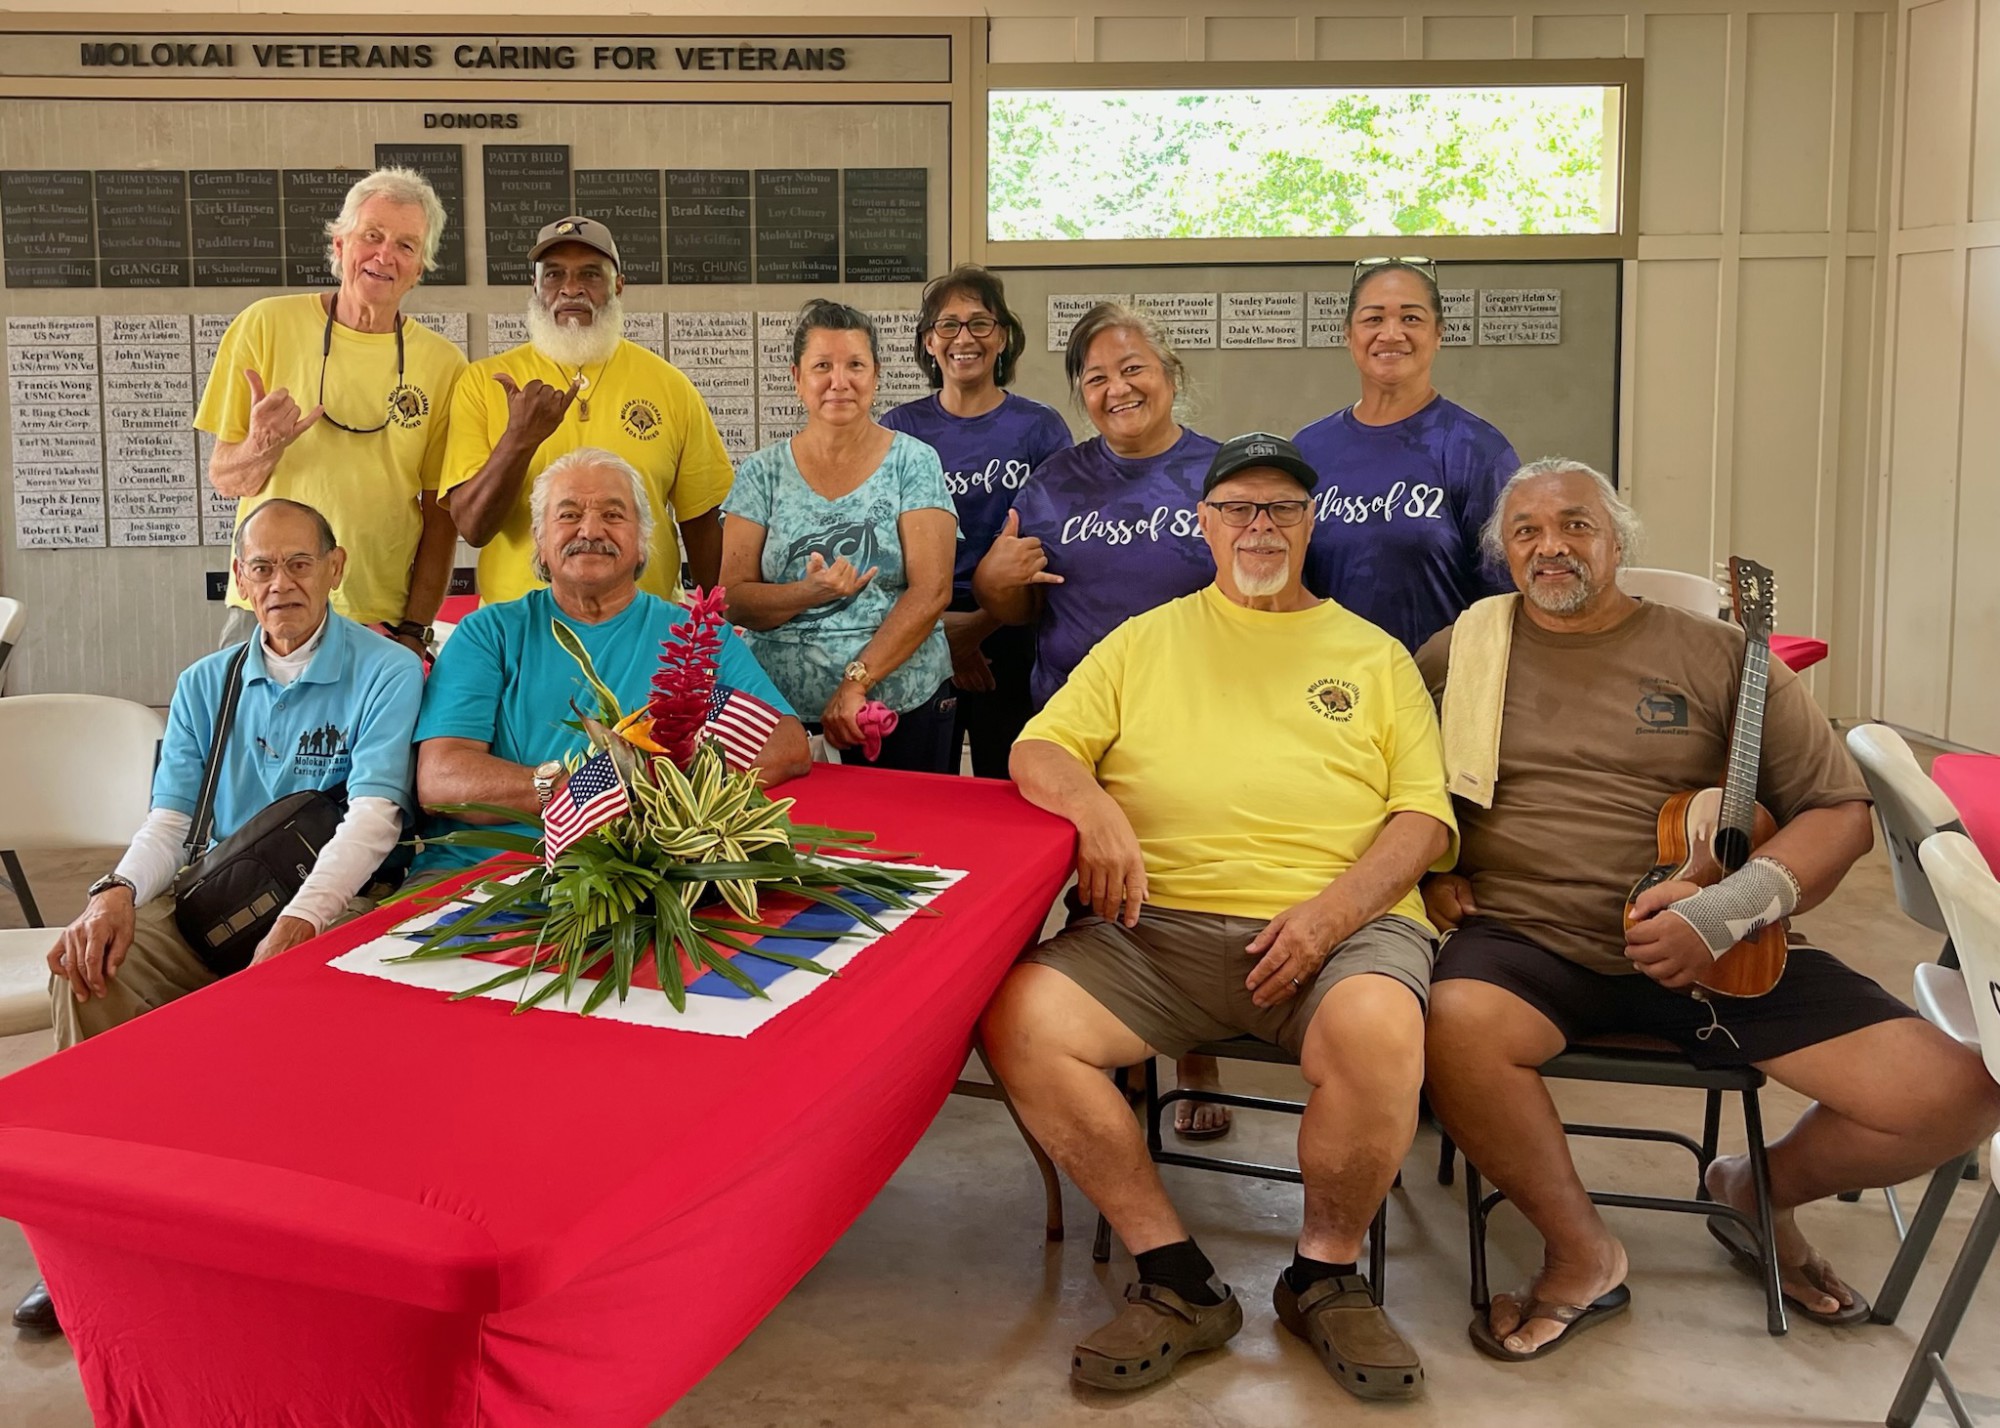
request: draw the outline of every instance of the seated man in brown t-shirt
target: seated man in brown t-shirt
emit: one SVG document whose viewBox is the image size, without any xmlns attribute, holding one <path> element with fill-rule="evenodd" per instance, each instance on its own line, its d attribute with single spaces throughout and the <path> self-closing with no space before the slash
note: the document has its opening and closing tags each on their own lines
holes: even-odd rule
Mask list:
<svg viewBox="0 0 2000 1428">
<path fill-rule="evenodd" d="M 1554 459 L 1525 466 L 1506 485 L 1485 534 L 1490 557 L 1505 560 L 1521 596 L 1502 596 L 1514 609 L 1475 608 L 1426 644 L 1416 657 L 1435 698 L 1453 676 L 1470 690 L 1483 655 L 1500 714 L 1497 770 L 1487 807 L 1455 799 L 1462 843 L 1457 870 L 1426 883 L 1430 920 L 1452 932 L 1436 963 L 1426 1044 L 1430 1101 L 1455 1141 L 1545 1238 L 1544 1266 L 1525 1295 L 1499 1295 L 1470 1328 L 1476 1346 L 1498 1359 L 1532 1359 L 1628 1304 L 1626 1251 L 1601 1220 L 1573 1166 L 1558 1114 L 1536 1068 L 1579 1038 L 1635 1033 L 1671 1040 L 1703 1067 L 1752 1065 L 1814 1102 L 1769 1154 L 1782 1286 L 1793 1309 L 1822 1322 L 1857 1323 L 1869 1308 L 1812 1249 L 1794 1221 L 1795 1207 L 1840 1191 L 1900 1183 L 1961 1154 L 2000 1125 L 2000 1091 L 1972 1055 L 1868 979 L 1821 951 L 1794 947 L 1779 983 L 1763 997 L 1696 999 L 1688 989 L 1734 937 L 1825 899 L 1873 840 L 1865 784 L 1803 685 L 1781 664 L 1771 669 L 1756 796 L 1780 825 L 1743 868 L 1707 891 L 1677 880 L 1647 891 L 1624 931 L 1623 901 L 1658 859 L 1655 818 L 1671 794 L 1721 783 L 1746 638 L 1739 627 L 1625 596 L 1614 575 L 1636 537 L 1636 520 L 1603 476 L 1577 463 Z M 1706 1185 L 1717 1199 L 1749 1212 L 1754 1202 L 1745 1158 L 1728 1156 L 1709 1168 Z M 1735 1257 L 1755 1265 L 1755 1242 L 1728 1216 L 1709 1223 Z M 1507 629 L 1503 701 L 1489 662 Z M 1481 624 L 1490 632 L 1478 650 L 1452 642 Z M 1455 776 L 1452 715 L 1447 713 L 1447 775 Z"/>
</svg>

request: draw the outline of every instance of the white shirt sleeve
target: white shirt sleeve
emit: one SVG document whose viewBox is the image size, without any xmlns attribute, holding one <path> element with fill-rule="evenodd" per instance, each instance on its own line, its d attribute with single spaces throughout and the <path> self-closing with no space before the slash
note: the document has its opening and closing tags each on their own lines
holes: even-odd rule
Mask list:
<svg viewBox="0 0 2000 1428">
<path fill-rule="evenodd" d="M 116 874 L 132 882 L 135 889 L 135 905 L 144 905 L 170 889 L 174 879 L 184 865 L 186 839 L 193 820 L 186 813 L 154 807 L 117 865 Z"/>
<path fill-rule="evenodd" d="M 370 796 L 353 798 L 332 839 L 321 850 L 312 871 L 281 915 L 305 919 L 321 932 L 333 923 L 398 841 L 402 833 L 401 809 L 393 800 Z"/>
</svg>

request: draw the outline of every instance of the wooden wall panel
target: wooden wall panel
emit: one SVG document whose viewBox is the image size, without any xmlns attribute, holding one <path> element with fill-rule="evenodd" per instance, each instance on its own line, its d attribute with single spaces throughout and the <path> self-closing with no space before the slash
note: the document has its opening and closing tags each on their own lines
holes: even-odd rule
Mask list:
<svg viewBox="0 0 2000 1428">
<path fill-rule="evenodd" d="M 1913 229 L 1961 222 L 1967 212 L 1972 99 L 1968 59 L 1974 49 L 1973 0 L 1933 0 L 1908 11 L 1905 100 L 1899 158 L 1902 177 L 1900 227 Z"/>
<path fill-rule="evenodd" d="M 1190 58 L 1188 48 L 1189 18 L 1175 15 L 1100 16 L 1096 19 L 1094 58 L 1099 62 L 1180 62 Z"/>
<path fill-rule="evenodd" d="M 1532 53 L 1535 58 L 1623 58 L 1627 51 L 1627 15 L 1614 14 L 1536 15 L 1532 22 Z"/>
<path fill-rule="evenodd" d="M 1636 401 L 1626 417 L 1633 430 L 1633 468 L 1628 477 L 1632 497 L 1646 524 L 1647 537 L 1640 563 L 1701 572 L 1712 565 L 1713 449 L 1716 420 L 1716 358 L 1719 264 L 1714 261 L 1641 261 L 1635 287 L 1636 357 L 1633 387 Z"/>
<path fill-rule="evenodd" d="M 1721 233 L 1728 47 L 1730 18 L 1722 14 L 1650 14 L 1645 20 L 1646 71 L 1642 166 L 1641 231 L 1648 235 L 1711 234 Z"/>
<path fill-rule="evenodd" d="M 1401 16 L 1392 15 L 1345 15 L 1323 16 L 1316 19 L 1314 57 L 1323 60 L 1394 60 L 1404 58 L 1406 53 L 1405 26 Z"/>
<path fill-rule="evenodd" d="M 1291 16 L 1260 17 L 1252 16 L 1210 16 L 1205 21 L 1205 59 L 1212 61 L 1261 60 L 1290 61 L 1302 57 L 1298 52 L 1299 21 Z"/>
<path fill-rule="evenodd" d="M 1493 59 L 1512 58 L 1515 53 L 1514 20 L 1511 15 L 1460 15 L 1426 16 L 1423 20 L 1423 57 L 1427 59 Z"/>
<path fill-rule="evenodd" d="M 1746 233 L 1808 233 L 1828 231 L 1834 78 L 1835 17 L 1829 14 L 1785 13 L 1748 16 L 1748 62 L 1744 135 L 1742 230 Z"/>
<path fill-rule="evenodd" d="M 989 58 L 994 63 L 1067 63 L 1077 60 L 1079 20 L 1074 17 L 1005 15 L 992 18 L 989 33 Z"/>
<path fill-rule="evenodd" d="M 1873 623 L 1868 574 L 1873 568 L 1873 527 L 1879 488 L 1875 476 L 1876 391 L 1881 367 L 1875 303 L 1877 264 L 1872 258 L 1849 258 L 1842 265 L 1844 323 L 1837 400 L 1833 539 L 1823 558 L 1830 573 L 1830 651 L 1819 695 L 1827 708 L 1855 712 L 1869 709 L 1872 696 Z"/>
<path fill-rule="evenodd" d="M 1851 142 L 1849 158 L 1847 227 L 1851 232 L 1875 234 L 1879 229 L 1884 145 L 1887 135 L 1885 106 L 1893 88 L 1886 49 L 1889 20 L 1884 15 L 1861 12 L 1852 16 L 1851 109 Z"/>
<path fill-rule="evenodd" d="M 2000 220 L 2000 0 L 1980 0 L 1978 15 L 1978 38 L 1973 111 L 1971 218 L 1976 221 Z"/>
<path fill-rule="evenodd" d="M 1956 742 L 2000 751 L 2000 559 L 1996 559 L 1995 542 L 2000 535 L 2000 245 L 1970 251 L 1966 282 L 1967 323 L 1964 341 L 1962 391 L 1966 397 L 1958 453 L 1956 563 L 1950 657 L 1951 675 L 1948 736 Z"/>
</svg>

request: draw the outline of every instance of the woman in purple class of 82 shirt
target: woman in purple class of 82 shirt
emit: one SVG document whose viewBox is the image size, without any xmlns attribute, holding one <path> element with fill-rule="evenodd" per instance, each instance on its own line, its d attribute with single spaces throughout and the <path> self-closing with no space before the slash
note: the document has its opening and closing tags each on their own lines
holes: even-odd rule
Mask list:
<svg viewBox="0 0 2000 1428">
<path fill-rule="evenodd" d="M 916 360 L 935 392 L 887 411 L 881 424 L 927 443 L 938 452 L 960 525 L 950 606 L 943 618 L 958 692 L 958 732 L 953 741 L 953 771 L 959 748 L 968 736 L 975 775 L 1006 779 L 1009 749 L 1031 713 L 1028 679 L 1034 656 L 1033 634 L 1025 628 L 1005 626 L 979 608 L 971 591 L 973 571 L 988 550 L 1031 471 L 1073 442 L 1067 423 L 1052 407 L 1003 390 L 1013 378 L 1027 339 L 1019 319 L 1007 308 L 1002 281 L 980 266 L 963 264 L 926 286 L 916 331 Z"/>
<path fill-rule="evenodd" d="M 1359 262 L 1350 295 L 1345 338 L 1362 384 L 1360 400 L 1298 431 L 1294 442 L 1322 480 L 1315 494 L 1315 525 L 1303 576 L 1308 588 L 1378 625 L 1413 651 L 1479 598 L 1513 589 L 1504 571 L 1483 566 L 1478 535 L 1504 483 L 1520 464 L 1507 438 L 1488 422 L 1441 396 L 1432 384 L 1432 366 L 1442 341 L 1442 302 L 1433 264 L 1421 258 Z"/>
<path fill-rule="evenodd" d="M 1186 381 L 1183 366 L 1154 320 L 1115 303 L 1095 305 L 1071 330 L 1064 369 L 1071 388 L 1099 435 L 1045 460 L 1018 494 L 1005 526 L 974 574 L 974 591 L 982 608 L 1006 624 L 1035 626 L 1032 704 L 1040 709 L 1094 645 L 1127 619 L 1213 583 L 1215 564 L 1196 522 L 1202 483 L 1218 443 L 1179 423 L 1174 408 Z M 1207 1139 L 1230 1129 L 1227 1107 L 1176 1102 L 1175 1131 Z M 1218 1084 L 1214 1059 L 1187 1057 L 1178 1064 L 1182 1087 L 1212 1089 Z"/>
</svg>

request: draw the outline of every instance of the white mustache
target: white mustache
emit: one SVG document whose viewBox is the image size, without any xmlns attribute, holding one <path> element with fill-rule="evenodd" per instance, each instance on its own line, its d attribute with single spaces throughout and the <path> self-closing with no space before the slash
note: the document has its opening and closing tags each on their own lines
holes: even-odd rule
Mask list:
<svg viewBox="0 0 2000 1428">
<path fill-rule="evenodd" d="M 1538 559 L 1531 564 L 1531 575 L 1551 571 L 1560 571 L 1584 578 L 1588 573 L 1579 561 L 1568 557 L 1558 557 L 1550 559 Z"/>
<path fill-rule="evenodd" d="M 578 537 L 562 546 L 561 555 L 567 557 L 583 553 L 592 553 L 615 557 L 619 552 L 617 546 L 610 541 L 599 538 Z"/>
</svg>

